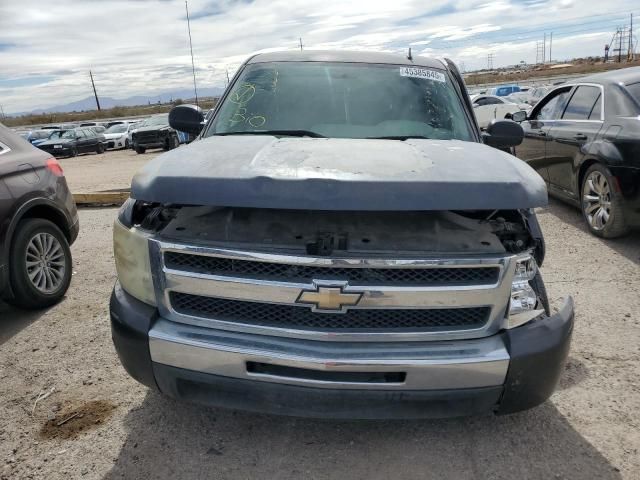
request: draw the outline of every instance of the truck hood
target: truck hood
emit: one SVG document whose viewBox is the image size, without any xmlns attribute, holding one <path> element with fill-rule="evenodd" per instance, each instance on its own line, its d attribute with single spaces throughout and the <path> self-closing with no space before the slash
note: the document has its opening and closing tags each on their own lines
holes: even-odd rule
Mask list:
<svg viewBox="0 0 640 480">
<path fill-rule="evenodd" d="M 526 164 L 511 155 L 479 143 L 454 141 L 411 139 L 405 141 L 391 140 L 278 137 L 263 135 L 245 136 L 213 136 L 161 155 L 146 165 L 133 179 L 131 195 L 134 199 L 162 203 L 217 206 L 290 209 L 335 210 L 450 210 L 519 209 L 543 206 L 547 204 L 547 192 L 543 179 Z"/>
</svg>

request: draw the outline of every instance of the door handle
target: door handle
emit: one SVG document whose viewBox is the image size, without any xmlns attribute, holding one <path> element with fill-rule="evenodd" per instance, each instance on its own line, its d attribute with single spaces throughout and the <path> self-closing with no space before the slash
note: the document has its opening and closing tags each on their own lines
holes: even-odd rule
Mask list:
<svg viewBox="0 0 640 480">
<path fill-rule="evenodd" d="M 574 139 L 579 140 L 587 140 L 588 137 L 585 135 L 581 133 L 577 133 L 574 137 Z"/>
</svg>

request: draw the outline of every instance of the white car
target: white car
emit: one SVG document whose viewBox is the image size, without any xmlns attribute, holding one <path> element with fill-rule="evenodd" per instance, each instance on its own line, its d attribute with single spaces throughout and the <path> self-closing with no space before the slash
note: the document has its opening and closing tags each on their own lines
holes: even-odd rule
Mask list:
<svg viewBox="0 0 640 480">
<path fill-rule="evenodd" d="M 112 125 L 104 133 L 106 141 L 107 149 L 118 149 L 129 148 L 130 143 L 130 139 L 128 136 L 129 132 L 134 128 L 134 124 L 129 124 L 124 123 Z"/>
<path fill-rule="evenodd" d="M 474 113 L 480 128 L 485 129 L 493 119 L 500 119 L 509 118 L 513 113 L 527 109 L 528 105 L 524 106 L 516 103 L 511 102 L 505 98 L 491 95 L 475 95 L 471 97 Z"/>
</svg>

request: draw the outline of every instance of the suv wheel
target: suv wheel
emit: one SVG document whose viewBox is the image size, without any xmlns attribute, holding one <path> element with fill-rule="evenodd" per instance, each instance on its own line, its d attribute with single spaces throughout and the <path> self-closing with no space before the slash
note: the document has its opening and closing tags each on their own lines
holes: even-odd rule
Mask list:
<svg viewBox="0 0 640 480">
<path fill-rule="evenodd" d="M 144 154 L 147 148 L 139 146 L 135 146 L 135 149 L 136 153 L 140 154 Z"/>
<path fill-rule="evenodd" d="M 178 148 L 180 145 L 180 141 L 178 137 L 177 136 L 173 136 L 175 137 L 172 137 L 172 147 L 170 148 Z"/>
<path fill-rule="evenodd" d="M 68 288 L 71 280 L 72 268 L 72 258 L 67 239 L 58 227 L 50 221 L 42 219 L 25 219 L 18 224 L 11 246 L 9 268 L 11 285 L 14 295 L 12 302 L 18 306 L 28 309 L 37 309 L 50 306 L 61 300 Z"/>
<path fill-rule="evenodd" d="M 593 164 L 585 174 L 581 190 L 581 209 L 589 230 L 595 235 L 604 238 L 613 238 L 621 236 L 627 233 L 629 229 L 625 222 L 621 199 L 614 187 L 614 179 L 608 168 L 600 164 Z"/>
<path fill-rule="evenodd" d="M 101 154 L 104 153 L 105 149 L 103 144 L 102 143 L 98 143 L 96 148 L 96 152 L 97 154 Z"/>
<path fill-rule="evenodd" d="M 69 157 L 76 157 L 78 154 L 77 148 L 76 147 L 72 147 L 70 151 Z"/>
</svg>

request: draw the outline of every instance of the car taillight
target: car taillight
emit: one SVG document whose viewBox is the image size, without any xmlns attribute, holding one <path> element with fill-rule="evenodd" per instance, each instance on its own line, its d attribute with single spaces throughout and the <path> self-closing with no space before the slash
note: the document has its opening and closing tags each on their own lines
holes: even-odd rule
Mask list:
<svg viewBox="0 0 640 480">
<path fill-rule="evenodd" d="M 63 170 L 61 166 L 58 161 L 54 158 L 49 158 L 45 163 L 45 167 L 52 173 L 56 176 L 63 176 Z"/>
</svg>

